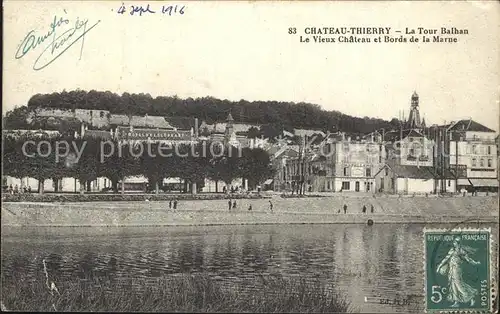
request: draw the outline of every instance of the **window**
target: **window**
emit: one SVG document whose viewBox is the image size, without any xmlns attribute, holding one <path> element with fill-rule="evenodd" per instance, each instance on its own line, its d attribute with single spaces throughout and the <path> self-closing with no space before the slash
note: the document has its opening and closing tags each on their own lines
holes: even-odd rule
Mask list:
<svg viewBox="0 0 500 314">
<path fill-rule="evenodd" d="M 451 180 L 448 180 L 448 187 L 451 187 Z"/>
<path fill-rule="evenodd" d="M 388 176 L 388 168 L 385 168 L 385 176 Z"/>
<path fill-rule="evenodd" d="M 327 181 L 327 190 L 330 190 L 331 189 L 330 182 L 331 181 Z"/>
<path fill-rule="evenodd" d="M 344 167 L 343 172 L 344 172 L 344 176 L 348 176 L 348 167 Z"/>
<path fill-rule="evenodd" d="M 350 190 L 350 182 L 342 182 L 342 190 Z"/>
<path fill-rule="evenodd" d="M 367 177 L 371 177 L 371 168 L 367 168 L 366 171 L 366 175 Z"/>
<path fill-rule="evenodd" d="M 477 145 L 472 145 L 472 154 L 476 154 L 477 153 L 476 146 Z"/>
<path fill-rule="evenodd" d="M 487 154 L 490 155 L 491 155 L 491 146 L 488 146 L 487 149 Z"/>
<path fill-rule="evenodd" d="M 472 158 L 472 166 L 475 167 L 477 165 L 476 160 L 476 158 Z"/>
<path fill-rule="evenodd" d="M 492 159 L 488 159 L 487 163 L 488 167 L 492 167 Z"/>
<path fill-rule="evenodd" d="M 484 160 L 482 157 L 480 160 L 480 167 L 484 167 Z"/>
</svg>

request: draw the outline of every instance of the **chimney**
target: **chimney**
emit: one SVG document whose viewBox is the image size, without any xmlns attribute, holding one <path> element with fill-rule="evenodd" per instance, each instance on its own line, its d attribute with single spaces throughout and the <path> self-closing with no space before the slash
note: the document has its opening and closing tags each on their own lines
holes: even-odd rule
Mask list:
<svg viewBox="0 0 500 314">
<path fill-rule="evenodd" d="M 198 122 L 198 118 L 195 118 L 194 120 L 195 124 L 194 128 L 195 134 L 196 139 L 199 135 Z"/>
</svg>

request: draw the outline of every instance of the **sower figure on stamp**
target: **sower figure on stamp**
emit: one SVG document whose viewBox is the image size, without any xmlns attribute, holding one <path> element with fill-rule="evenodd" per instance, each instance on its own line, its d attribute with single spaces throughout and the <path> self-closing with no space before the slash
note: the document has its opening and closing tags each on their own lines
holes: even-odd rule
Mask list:
<svg viewBox="0 0 500 314">
<path fill-rule="evenodd" d="M 463 273 L 463 263 L 466 262 L 474 265 L 478 265 L 481 263 L 472 259 L 469 255 L 477 251 L 474 248 L 460 244 L 460 237 L 456 237 L 453 242 L 453 246 L 449 251 L 447 255 L 439 264 L 437 268 L 437 273 L 448 277 L 448 293 L 447 300 L 454 303 L 450 307 L 458 307 L 460 303 L 470 303 L 470 306 L 473 306 L 475 302 L 475 298 L 478 293 L 477 289 L 466 283 L 462 275 Z"/>
</svg>

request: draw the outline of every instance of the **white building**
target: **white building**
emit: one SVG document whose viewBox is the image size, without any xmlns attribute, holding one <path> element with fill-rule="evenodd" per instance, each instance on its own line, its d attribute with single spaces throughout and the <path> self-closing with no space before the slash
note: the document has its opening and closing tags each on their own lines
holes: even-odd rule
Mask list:
<svg viewBox="0 0 500 314">
<path fill-rule="evenodd" d="M 495 131 L 479 123 L 470 119 L 468 120 L 460 120 L 449 125 L 446 131 L 448 136 L 449 165 L 451 169 L 462 168 L 466 168 L 466 178 L 457 179 L 458 188 L 493 191 L 498 190 L 498 163 L 497 148 L 495 140 L 496 136 Z"/>
</svg>

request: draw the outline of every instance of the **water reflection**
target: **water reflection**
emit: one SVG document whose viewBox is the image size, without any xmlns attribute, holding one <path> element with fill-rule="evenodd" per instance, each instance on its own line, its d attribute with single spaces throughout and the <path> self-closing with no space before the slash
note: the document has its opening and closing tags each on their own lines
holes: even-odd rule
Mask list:
<svg viewBox="0 0 500 314">
<path fill-rule="evenodd" d="M 205 227 L 131 228 L 58 228 L 52 229 L 2 230 L 2 276 L 7 279 L 12 276 L 36 280 L 45 280 L 42 260 L 46 260 L 47 270 L 54 282 L 64 279 L 90 279 L 97 277 L 118 281 L 125 278 L 155 278 L 171 274 L 205 272 L 229 285 L 253 281 L 245 281 L 261 275 L 280 274 L 284 276 L 303 275 L 322 278 L 345 291 L 355 306 L 363 312 L 423 311 L 421 307 L 368 304 L 364 303 L 364 296 L 374 296 L 392 299 L 421 294 L 423 285 L 422 234 L 423 225 L 402 225 L 389 224 L 369 226 L 358 225 L 229 226 Z"/>
</svg>

